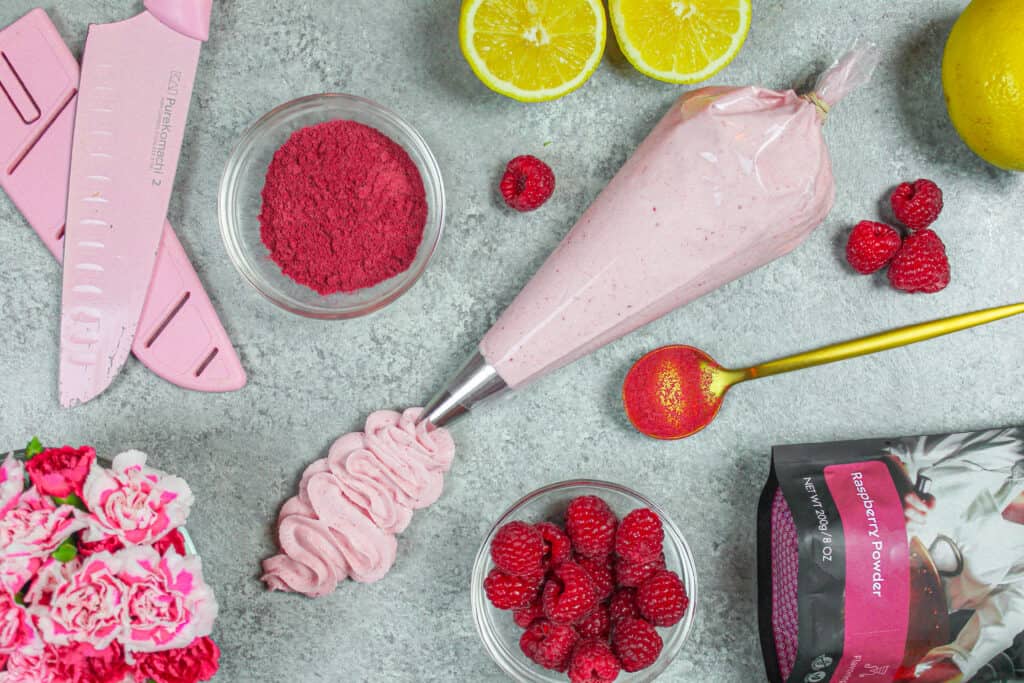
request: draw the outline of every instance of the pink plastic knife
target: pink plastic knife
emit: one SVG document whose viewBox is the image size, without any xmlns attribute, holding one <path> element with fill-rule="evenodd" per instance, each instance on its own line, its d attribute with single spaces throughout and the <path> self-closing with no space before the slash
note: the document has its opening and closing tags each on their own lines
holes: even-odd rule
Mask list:
<svg viewBox="0 0 1024 683">
<path fill-rule="evenodd" d="M 130 353 L 153 273 L 178 162 L 201 45 L 208 36 L 211 0 L 145 0 L 146 11 L 123 22 L 90 26 L 82 65 L 72 151 L 66 223 L 61 336 L 60 395 L 62 405 L 71 406 L 91 400 L 109 386 Z"/>
<path fill-rule="evenodd" d="M 62 259 L 67 189 L 79 71 L 78 64 L 45 11 L 36 8 L 0 32 L 0 184 L 58 262 Z M 196 391 L 221 392 L 240 390 L 246 383 L 246 374 L 211 302 L 169 223 L 165 223 L 161 245 L 132 350 L 138 359 L 160 377 L 179 386 Z"/>
</svg>

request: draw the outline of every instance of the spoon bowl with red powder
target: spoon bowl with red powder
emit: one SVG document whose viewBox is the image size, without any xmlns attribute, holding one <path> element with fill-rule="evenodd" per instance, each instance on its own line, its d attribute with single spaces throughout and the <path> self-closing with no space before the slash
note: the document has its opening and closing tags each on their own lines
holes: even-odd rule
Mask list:
<svg viewBox="0 0 1024 683">
<path fill-rule="evenodd" d="M 228 160 L 219 189 L 219 223 L 228 254 L 243 277 L 268 299 L 290 312 L 321 319 L 352 318 L 378 310 L 405 293 L 423 274 L 442 235 L 445 206 L 443 182 L 436 159 L 421 135 L 397 114 L 369 100 L 349 95 L 325 94 L 296 99 L 268 112 L 243 134 Z"/>
</svg>

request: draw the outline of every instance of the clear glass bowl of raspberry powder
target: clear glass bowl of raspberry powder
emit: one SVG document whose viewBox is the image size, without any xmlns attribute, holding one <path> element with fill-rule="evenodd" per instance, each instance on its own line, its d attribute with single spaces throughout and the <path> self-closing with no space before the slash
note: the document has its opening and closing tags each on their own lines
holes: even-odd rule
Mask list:
<svg viewBox="0 0 1024 683">
<path fill-rule="evenodd" d="M 520 638 L 525 630 L 513 621 L 513 611 L 498 609 L 487 599 L 483 581 L 495 566 L 490 553 L 492 543 L 499 529 L 511 521 L 518 520 L 533 524 L 548 521 L 564 529 L 565 513 L 570 501 L 581 496 L 595 496 L 605 501 L 619 520 L 633 510 L 649 508 L 660 517 L 664 534 L 663 548 L 666 568 L 681 578 L 690 602 L 681 621 L 670 627 L 657 629 L 663 641 L 663 650 L 650 667 L 631 673 L 620 671 L 615 683 L 648 683 L 662 674 L 679 653 L 693 630 L 698 602 L 698 587 L 696 567 L 691 551 L 680 530 L 663 509 L 639 493 L 621 485 L 595 480 L 570 480 L 549 485 L 530 493 L 514 504 L 494 523 L 479 549 L 472 572 L 471 585 L 471 604 L 476 629 L 488 654 L 509 677 L 523 683 L 565 683 L 569 680 L 567 674 L 545 669 L 527 657 L 520 648 Z"/>
<path fill-rule="evenodd" d="M 220 184 L 218 202 L 219 223 L 226 249 L 233 263 L 246 280 L 269 300 L 288 311 L 308 317 L 327 319 L 353 318 L 376 311 L 397 299 L 415 283 L 425 270 L 442 235 L 445 209 L 443 181 L 437 161 L 424 139 L 411 125 L 394 112 L 368 99 L 344 94 L 321 94 L 300 98 L 281 105 L 263 116 L 244 133 L 229 157 Z M 353 121 L 370 127 L 389 138 L 406 152 L 418 171 L 425 191 L 426 215 L 421 239 L 403 270 L 376 284 L 353 290 L 323 294 L 285 274 L 261 236 L 261 216 L 264 186 L 268 181 L 268 168 L 276 153 L 298 130 L 336 121 Z"/>
</svg>

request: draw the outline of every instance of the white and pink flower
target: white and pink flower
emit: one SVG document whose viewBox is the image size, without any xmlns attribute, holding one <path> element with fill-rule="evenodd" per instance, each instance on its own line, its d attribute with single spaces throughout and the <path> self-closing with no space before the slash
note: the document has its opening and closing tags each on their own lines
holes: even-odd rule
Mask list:
<svg viewBox="0 0 1024 683">
<path fill-rule="evenodd" d="M 52 558 L 45 560 L 33 577 L 30 585 L 24 596 L 25 602 L 32 605 L 49 605 L 51 597 L 58 587 L 69 581 L 81 569 L 82 561 L 77 557 L 67 562 L 60 562 Z"/>
<path fill-rule="evenodd" d="M 172 550 L 162 556 L 150 547 L 133 547 L 120 552 L 118 556 L 123 562 L 120 578 L 127 587 L 127 625 L 121 641 L 128 651 L 153 652 L 186 646 L 195 639 L 210 634 L 219 609 L 212 591 L 203 579 L 201 560 L 195 556 L 183 557 Z"/>
<path fill-rule="evenodd" d="M 88 542 L 98 541 L 107 536 L 116 536 L 126 545 L 151 544 L 185 522 L 193 502 L 193 495 L 187 483 L 180 478 L 145 466 L 147 455 L 138 451 L 128 451 L 115 457 L 110 470 L 94 465 L 84 485 L 83 498 L 91 514 L 90 525 L 84 534 L 84 540 Z"/>
<path fill-rule="evenodd" d="M 17 503 L 25 484 L 24 464 L 11 453 L 7 455 L 0 467 L 0 518 Z"/>
<path fill-rule="evenodd" d="M 0 656 L 5 656 L 22 651 L 29 653 L 41 650 L 42 643 L 27 611 L 24 606 L 18 603 L 8 591 L 0 589 Z"/>
<path fill-rule="evenodd" d="M 35 617 L 40 632 L 46 642 L 55 645 L 65 645 L 76 642 L 86 643 L 98 650 L 106 648 L 124 632 L 127 604 L 127 587 L 118 575 L 123 565 L 120 557 L 107 553 L 99 553 L 88 558 L 77 572 L 66 582 L 58 586 L 50 596 L 49 605 L 33 605 L 29 611 Z"/>
<path fill-rule="evenodd" d="M 30 488 L 19 496 L 17 503 L 0 517 L 0 581 L 12 593 L 17 592 L 39 568 L 47 557 L 75 532 L 86 527 L 85 518 L 79 510 L 69 505 L 55 506 L 51 499 L 40 495 L 36 489 Z"/>
</svg>

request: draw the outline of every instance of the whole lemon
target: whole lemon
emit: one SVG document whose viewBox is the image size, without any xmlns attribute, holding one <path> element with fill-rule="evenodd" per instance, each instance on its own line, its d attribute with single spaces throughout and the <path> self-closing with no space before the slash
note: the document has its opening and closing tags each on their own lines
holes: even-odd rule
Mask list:
<svg viewBox="0 0 1024 683">
<path fill-rule="evenodd" d="M 1024 0 L 973 0 L 963 12 L 953 27 L 945 48 L 942 71 L 946 102 L 952 122 L 967 145 L 980 156 L 996 166 L 1009 170 L 1024 171 Z"/>
</svg>

